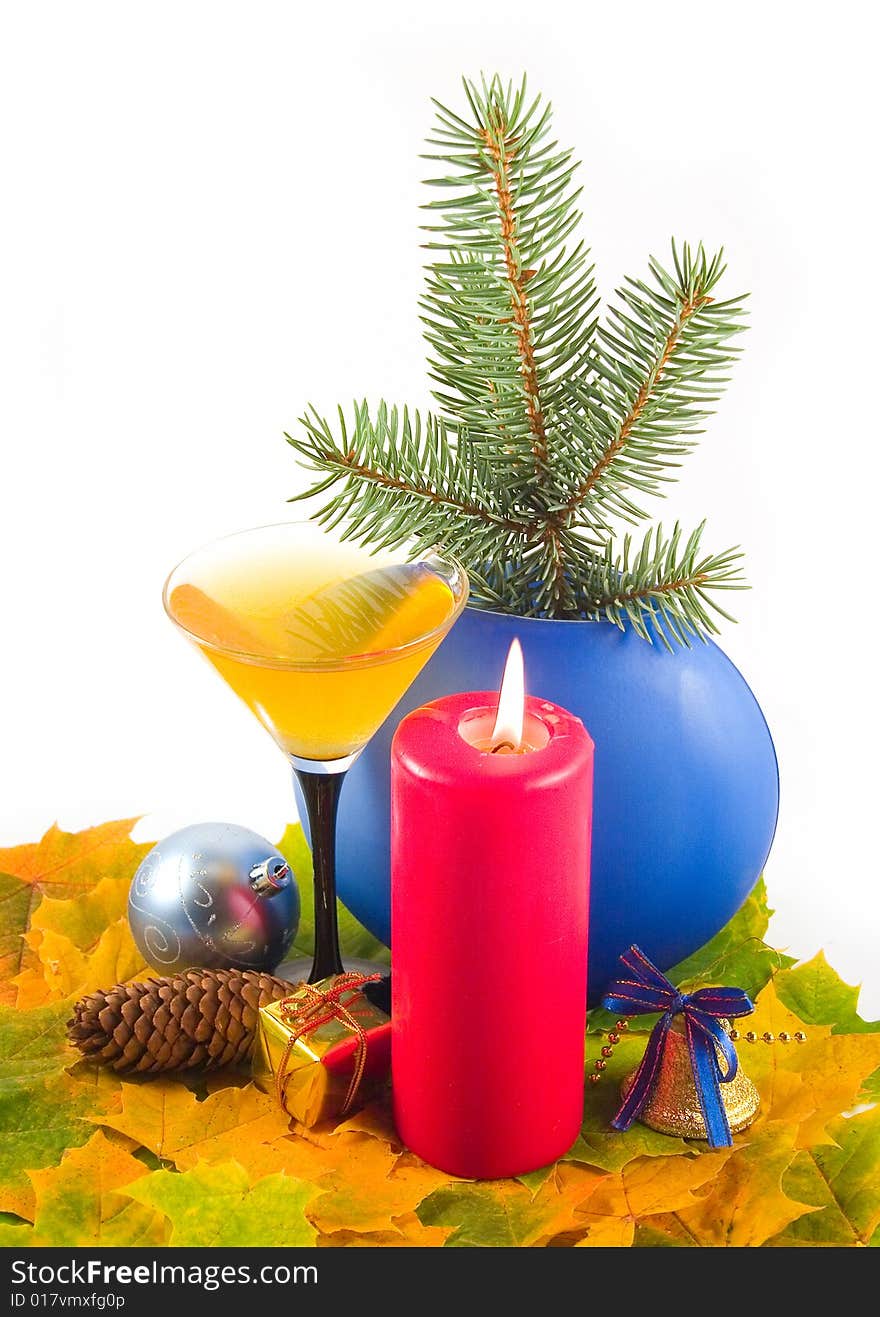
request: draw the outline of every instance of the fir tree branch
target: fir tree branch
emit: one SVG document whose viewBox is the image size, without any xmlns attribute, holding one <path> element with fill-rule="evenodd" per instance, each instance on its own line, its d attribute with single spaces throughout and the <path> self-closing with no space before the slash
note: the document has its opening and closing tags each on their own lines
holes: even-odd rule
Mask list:
<svg viewBox="0 0 880 1317">
<path fill-rule="evenodd" d="M 527 522 L 494 513 L 477 503 L 440 492 L 415 479 L 390 476 L 380 469 L 359 463 L 352 452 L 334 454 L 325 449 L 319 452 L 312 469 L 334 472 L 334 478 L 360 481 L 416 499 L 423 500 L 438 508 L 450 509 L 466 517 L 475 518 L 489 525 L 497 526 L 515 534 L 532 535 L 539 524 L 534 520 Z M 315 490 L 291 497 L 291 502 L 312 496 Z M 285 433 L 285 437 L 295 447 L 303 451 L 301 443 Z"/>
<path fill-rule="evenodd" d="M 593 271 L 584 244 L 566 245 L 580 220 L 573 155 L 550 138 L 550 106 L 495 77 L 480 85 L 464 81 L 468 107 L 463 116 L 439 104 L 432 142 L 443 172 L 428 181 L 441 194 L 429 203 L 428 246 L 433 252 L 421 305 L 430 376 L 440 415 L 357 406 L 351 438 L 340 410 L 339 435 L 314 411 L 303 418 L 304 434 L 288 440 L 319 479 L 301 498 L 330 491 L 316 517 L 366 543 L 381 545 L 448 543 L 470 572 L 473 602 L 524 616 L 605 618 L 665 644 L 715 632 L 716 590 L 742 588 L 738 551 L 702 556 L 699 528 L 681 548 L 681 532 L 649 532 L 638 552 L 626 536 L 620 556 L 614 552 L 613 518 L 635 522 L 646 515 L 635 499 L 660 493 L 694 444 L 738 354 L 731 340 L 744 329 L 742 298 L 719 300 L 716 287 L 724 271 L 722 255 L 673 245 L 670 271 L 651 260 L 649 281 L 626 279 L 604 325 L 598 326 Z"/>
<path fill-rule="evenodd" d="M 570 490 L 559 485 L 551 451 L 551 425 L 570 378 L 579 375 L 594 328 L 595 288 L 582 244 L 569 253 L 563 244 L 579 219 L 571 156 L 547 140 L 551 108 L 526 100 L 525 80 L 516 92 L 495 78 L 478 89 L 472 82 L 464 84 L 474 122 L 469 124 L 438 103 L 438 126 L 432 139 L 452 173 L 430 181 L 446 194 L 429 208 L 442 211 L 442 224 L 430 226 L 433 247 L 446 252 L 446 258 L 431 265 L 423 304 L 426 339 L 437 355 L 429 361 L 440 405 L 467 429 L 475 449 L 500 473 L 520 502 L 533 509 L 541 524 L 538 569 L 549 589 L 548 611 L 560 617 L 574 607 L 562 532 L 566 521 L 555 509 Z"/>
<path fill-rule="evenodd" d="M 380 405 L 374 418 L 365 403 L 354 408 L 354 425 L 350 434 L 343 411 L 339 409 L 340 438 L 313 408 L 301 418 L 305 436 L 285 436 L 309 468 L 325 477 L 315 486 L 290 500 L 297 501 L 339 486 L 317 515 L 324 524 L 347 523 L 347 535 L 388 548 L 413 537 L 418 543 L 442 543 L 449 539 L 450 515 L 455 516 L 457 550 L 473 558 L 482 553 L 487 557 L 506 552 L 512 538 L 532 539 L 540 527 L 534 518 L 522 515 L 495 492 L 482 460 L 470 451 L 466 437 L 459 436 L 453 445 L 444 423 L 429 414 L 424 421 L 419 413 Z"/>
<path fill-rule="evenodd" d="M 500 219 L 500 232 L 507 278 L 510 288 L 510 301 L 515 325 L 530 428 L 533 436 L 532 450 L 539 476 L 543 474 L 548 458 L 547 436 L 542 408 L 526 283 L 537 271 L 523 268 L 517 233 L 518 221 L 512 197 L 509 173 L 517 150 L 507 137 L 508 128 L 501 107 L 496 100 L 490 107 L 491 127 L 483 128 L 483 136 L 493 163 L 494 180 Z"/>
<path fill-rule="evenodd" d="M 597 619 L 604 617 L 622 629 L 629 623 L 638 634 L 649 641 L 653 639 L 648 621 L 654 622 L 654 632 L 667 648 L 671 648 L 669 636 L 687 646 L 692 636 L 703 638 L 719 630 L 708 608 L 729 620 L 733 620 L 710 595 L 710 591 L 746 588 L 740 570 L 741 551 L 730 549 L 720 554 L 699 556 L 704 522 L 693 532 L 680 552 L 681 528 L 677 522 L 667 540 L 661 526 L 648 530 L 639 551 L 633 556 L 631 535 L 625 535 L 622 554 L 616 558 L 610 543 L 582 602 L 584 615 Z"/>
<path fill-rule="evenodd" d="M 429 158 L 441 161 L 450 172 L 428 181 L 444 194 L 426 207 L 440 221 L 427 225 L 430 248 L 444 254 L 429 265 L 423 307 L 426 339 L 433 354 L 429 361 L 437 403 L 469 433 L 473 446 L 510 481 L 514 480 L 521 498 L 543 516 L 560 498 L 551 451 L 554 405 L 568 378 L 582 367 L 595 327 L 595 286 L 583 243 L 567 251 L 565 241 L 579 221 L 572 154 L 548 140 L 551 108 L 538 98 L 527 102 L 525 80 L 517 90 L 495 78 L 479 87 L 465 80 L 464 86 L 473 118 L 469 123 L 437 102 L 438 123 L 430 141 L 441 150 Z"/>
<path fill-rule="evenodd" d="M 565 512 L 572 512 L 586 499 L 626 443 L 632 430 L 661 381 L 667 364 L 679 340 L 683 326 L 698 309 L 712 299 L 699 295 L 694 301 L 687 301 L 680 306 L 678 315 L 661 346 L 658 356 L 649 374 L 642 382 L 633 402 L 620 424 L 615 437 L 607 446 L 598 460 L 565 505 Z"/>
<path fill-rule="evenodd" d="M 612 308 L 610 325 L 601 328 L 593 358 L 594 376 L 588 381 L 573 381 L 568 400 L 580 410 L 579 422 L 569 411 L 569 422 L 582 433 L 582 454 L 589 462 L 587 473 L 581 476 L 560 511 L 570 517 L 588 506 L 587 521 L 594 520 L 602 504 L 630 519 L 645 514 L 618 491 L 628 484 L 655 494 L 666 477 L 660 473 L 694 445 L 698 422 L 711 414 L 709 405 L 720 397 L 728 370 L 738 352 L 727 341 L 743 330 L 741 298 L 716 303 L 711 293 L 724 271 L 721 251 L 710 260 L 700 244 L 694 254 L 686 243 L 680 256 L 673 242 L 674 277 L 652 260 L 653 286 L 631 279 L 618 293 L 626 309 Z"/>
<path fill-rule="evenodd" d="M 502 106 L 497 98 L 489 105 L 490 126 L 483 128 L 483 136 L 491 158 L 500 220 L 500 234 L 504 252 L 504 260 L 523 379 L 537 483 L 543 486 L 549 458 L 548 442 L 534 347 L 530 304 L 525 285 L 538 271 L 524 268 L 518 238 L 518 216 L 512 199 L 510 174 L 516 157 L 516 144 L 510 140 Z M 560 534 L 555 518 L 551 515 L 547 520 L 542 533 L 545 559 L 550 587 L 550 609 L 554 616 L 563 616 L 574 609 L 574 597 L 568 579 Z"/>
</svg>

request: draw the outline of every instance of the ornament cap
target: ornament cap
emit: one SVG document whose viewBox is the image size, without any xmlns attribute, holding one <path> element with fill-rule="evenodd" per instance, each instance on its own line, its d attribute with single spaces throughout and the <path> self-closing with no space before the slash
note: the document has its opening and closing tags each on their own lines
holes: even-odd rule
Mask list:
<svg viewBox="0 0 880 1317">
<path fill-rule="evenodd" d="M 290 867 L 285 861 L 276 856 L 271 856 L 263 861 L 253 866 L 249 873 L 249 879 L 252 890 L 258 896 L 270 897 L 285 889 L 288 885 L 290 873 Z"/>
</svg>

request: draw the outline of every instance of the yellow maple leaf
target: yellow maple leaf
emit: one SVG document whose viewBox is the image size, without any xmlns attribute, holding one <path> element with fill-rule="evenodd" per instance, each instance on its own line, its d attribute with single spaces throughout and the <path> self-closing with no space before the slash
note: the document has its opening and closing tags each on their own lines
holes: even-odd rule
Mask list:
<svg viewBox="0 0 880 1317">
<path fill-rule="evenodd" d="M 35 960 L 36 968 L 29 966 L 3 987 L 6 989 L 3 999 L 5 1004 L 13 1005 L 22 1012 L 28 1011 L 50 1003 L 53 999 L 53 994 L 44 977 L 42 967 L 34 953 L 27 947 L 28 953 Z M 22 945 L 26 945 L 22 937 Z"/>
<path fill-rule="evenodd" d="M 430 1167 L 411 1154 L 397 1152 L 382 1140 L 363 1134 L 347 1133 L 339 1136 L 320 1150 L 300 1139 L 296 1142 L 312 1150 L 300 1163 L 309 1167 L 309 1180 L 316 1180 L 324 1192 L 309 1205 L 309 1217 L 323 1234 L 344 1229 L 362 1233 L 387 1230 L 391 1224 L 411 1213 L 434 1190 L 451 1182 L 451 1177 Z"/>
<path fill-rule="evenodd" d="M 340 1123 L 330 1132 L 336 1135 L 348 1133 L 363 1133 L 382 1140 L 399 1151 L 403 1151 L 403 1146 L 396 1129 L 391 1108 L 390 1093 L 379 1097 Z"/>
<path fill-rule="evenodd" d="M 44 1000 L 54 1001 L 88 993 L 113 984 L 146 977 L 154 973 L 136 946 L 126 918 L 116 920 L 101 933 L 94 945 L 81 950 L 70 937 L 50 929 L 33 928 L 24 936 L 39 958 L 46 994 L 41 1000 L 30 975 L 18 984 L 33 1004 L 42 1004 Z M 54 906 L 71 906 L 74 902 L 53 902 Z"/>
<path fill-rule="evenodd" d="M 165 1162 L 172 1163 L 179 1171 L 193 1168 L 199 1160 L 211 1165 L 234 1158 L 256 1179 L 265 1174 L 286 1170 L 296 1173 L 285 1153 L 284 1141 L 288 1139 L 288 1120 L 275 1101 L 250 1083 L 240 1087 L 230 1083 L 199 1101 L 197 1095 L 183 1084 L 167 1077 L 143 1083 L 121 1083 L 119 1108 L 97 1118 L 95 1122 L 129 1136 Z"/>
<path fill-rule="evenodd" d="M 137 818 L 109 822 L 77 833 L 66 833 L 53 824 L 40 841 L 11 848 L 0 848 L 0 872 L 13 875 L 34 886 L 43 894 L 59 897 L 75 896 L 94 888 L 101 879 L 109 876 L 129 882 L 139 862 L 151 848 L 152 843 L 136 844 L 129 837 Z"/>
<path fill-rule="evenodd" d="M 711 1246 L 760 1246 L 795 1220 L 816 1209 L 785 1196 L 782 1187 L 782 1179 L 796 1153 L 797 1126 L 775 1121 L 750 1134 L 748 1143 L 738 1146 L 709 1184 L 707 1193 L 694 1205 L 671 1209 L 693 1242 Z"/>
<path fill-rule="evenodd" d="M 784 1120 L 795 1128 L 795 1148 L 800 1150 L 832 1139 L 825 1131 L 829 1121 L 855 1104 L 865 1080 L 880 1064 L 880 1033 L 835 1034 L 829 1026 L 811 1024 L 806 1029 L 807 1041 L 803 1043 L 738 1044 L 739 1061 L 760 1092 L 762 1105 L 757 1125 Z M 802 1021 L 779 1000 L 772 980 L 759 995 L 754 1016 L 749 1019 L 748 1026 L 760 1035 L 767 1030 L 777 1037 L 782 1030 L 791 1034 L 804 1029 Z"/>
<path fill-rule="evenodd" d="M 584 1214 L 580 1221 L 579 1234 L 586 1227 L 588 1233 L 574 1242 L 574 1247 L 631 1247 L 635 1236 L 636 1224 L 634 1218 L 626 1216 L 618 1217 L 595 1214 Z"/>
<path fill-rule="evenodd" d="M 452 1228 L 423 1225 L 413 1212 L 395 1219 L 394 1230 L 367 1232 L 351 1230 L 339 1230 L 329 1234 L 320 1234 L 317 1238 L 318 1247 L 348 1248 L 353 1247 L 443 1247 L 452 1233 Z"/>
<path fill-rule="evenodd" d="M 127 914 L 129 875 L 126 868 L 119 876 L 102 878 L 92 889 L 72 897 L 64 898 L 45 896 L 33 914 L 30 923 L 30 930 L 51 931 L 64 936 L 81 951 L 86 951 L 95 946 L 104 931 Z"/>
<path fill-rule="evenodd" d="M 0 999 L 26 1010 L 91 987 L 105 986 L 143 968 L 124 920 L 128 886 L 138 864 L 151 846 L 133 843 L 129 835 L 135 820 L 129 819 L 101 825 L 78 833 L 67 833 L 53 825 L 39 842 L 0 850 Z M 116 921 L 120 926 L 102 945 L 101 938 Z M 96 955 L 92 977 L 83 962 Z M 100 975 L 114 971 L 120 971 L 114 977 L 99 979 Z"/>
<path fill-rule="evenodd" d="M 583 1246 L 628 1245 L 632 1243 L 637 1225 L 645 1218 L 661 1212 L 673 1212 L 695 1204 L 699 1191 L 716 1177 L 731 1155 L 731 1148 L 664 1158 L 638 1157 L 601 1181 L 587 1198 L 578 1205 L 576 1215 L 588 1231 Z"/>
</svg>

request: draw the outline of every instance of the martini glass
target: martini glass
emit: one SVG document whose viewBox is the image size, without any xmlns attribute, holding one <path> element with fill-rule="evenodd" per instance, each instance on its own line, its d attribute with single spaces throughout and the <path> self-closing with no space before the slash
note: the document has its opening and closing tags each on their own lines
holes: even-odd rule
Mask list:
<svg viewBox="0 0 880 1317">
<path fill-rule="evenodd" d="M 232 534 L 196 550 L 174 569 L 166 582 L 163 597 L 166 612 L 264 726 L 290 760 L 306 806 L 314 861 L 315 951 L 307 981 L 314 982 L 343 971 L 337 924 L 335 857 L 336 818 L 343 777 L 444 638 L 466 604 L 468 585 L 464 568 L 438 548 L 413 556 L 405 548 L 376 554 L 323 530 L 316 522 L 297 521 Z M 287 962 L 287 976 L 303 978 L 308 967 Z"/>
</svg>

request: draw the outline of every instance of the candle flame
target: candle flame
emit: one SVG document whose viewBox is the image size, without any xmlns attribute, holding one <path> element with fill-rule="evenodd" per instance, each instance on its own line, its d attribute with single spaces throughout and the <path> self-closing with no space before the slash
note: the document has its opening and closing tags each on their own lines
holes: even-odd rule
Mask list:
<svg viewBox="0 0 880 1317">
<path fill-rule="evenodd" d="M 525 687 L 523 654 L 519 640 L 514 638 L 509 649 L 501 685 L 496 719 L 491 738 L 493 749 L 506 745 L 518 750 L 522 742 L 525 710 Z"/>
</svg>

